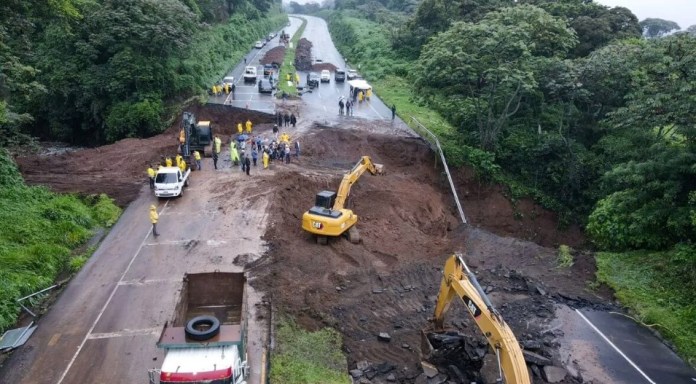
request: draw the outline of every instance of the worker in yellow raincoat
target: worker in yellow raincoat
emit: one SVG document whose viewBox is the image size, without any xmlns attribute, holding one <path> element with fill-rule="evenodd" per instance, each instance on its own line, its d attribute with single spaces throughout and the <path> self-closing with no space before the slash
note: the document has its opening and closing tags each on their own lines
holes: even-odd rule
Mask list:
<svg viewBox="0 0 696 384">
<path fill-rule="evenodd" d="M 170 157 L 166 157 L 165 159 L 165 163 L 166 167 L 172 167 L 172 159 Z"/>
<path fill-rule="evenodd" d="M 229 85 L 230 84 L 226 83 L 225 82 L 224 89 L 225 94 L 229 94 L 230 88 L 229 90 Z"/>
<path fill-rule="evenodd" d="M 287 75 L 286 73 L 286 79 L 287 81 L 291 81 L 291 76 L 289 72 Z"/>
<path fill-rule="evenodd" d="M 182 158 L 180 162 L 179 161 L 178 166 L 181 172 L 184 173 L 186 170 L 187 165 L 183 158 Z"/>
<path fill-rule="evenodd" d="M 243 129 L 242 124 L 241 122 L 237 124 L 237 128 L 238 134 L 242 134 L 243 133 Z"/>
<path fill-rule="evenodd" d="M 237 166 L 240 160 L 236 145 L 237 145 L 235 141 L 233 141 L 230 145 L 230 158 L 234 165 Z"/>
<path fill-rule="evenodd" d="M 288 134 L 284 132 L 284 133 L 281 134 L 280 137 L 279 141 L 282 142 L 288 143 L 290 142 L 290 138 Z"/>
<path fill-rule="evenodd" d="M 263 166 L 264 169 L 268 169 L 270 156 L 269 155 L 266 151 L 264 151 L 262 156 Z"/>
<path fill-rule="evenodd" d="M 362 90 L 361 89 L 358 93 L 358 101 L 360 102 L 364 101 L 363 100 L 364 95 Z"/>
<path fill-rule="evenodd" d="M 296 84 L 299 84 L 300 82 L 300 78 L 299 74 L 295 73 L 295 80 Z"/>
<path fill-rule="evenodd" d="M 151 224 L 152 222 L 153 230 L 153 235 L 156 237 L 160 235 L 157 231 L 158 213 L 155 205 L 151 205 L 150 208 L 150 215 L 149 213 Z"/>
<path fill-rule="evenodd" d="M 151 165 L 147 170 L 149 181 L 150 189 L 154 189 L 155 178 L 156 174 L 155 171 Z"/>
<path fill-rule="evenodd" d="M 202 171 L 201 164 L 201 157 L 200 152 L 196 150 L 196 151 L 193 152 L 195 163 L 196 161 L 196 170 L 200 171 L 201 169 Z"/>
<path fill-rule="evenodd" d="M 184 161 L 183 160 L 183 158 L 180 154 L 176 154 L 178 155 L 175 158 L 176 166 L 179 166 L 180 162 Z"/>
<path fill-rule="evenodd" d="M 251 134 L 252 132 L 252 122 L 248 119 L 245 124 L 246 126 L 246 133 Z"/>
<path fill-rule="evenodd" d="M 219 155 L 221 152 L 221 139 L 217 136 L 215 136 L 214 141 L 214 151 Z"/>
<path fill-rule="evenodd" d="M 366 92 L 366 100 L 369 101 L 372 95 L 372 91 L 371 88 L 368 88 Z"/>
</svg>

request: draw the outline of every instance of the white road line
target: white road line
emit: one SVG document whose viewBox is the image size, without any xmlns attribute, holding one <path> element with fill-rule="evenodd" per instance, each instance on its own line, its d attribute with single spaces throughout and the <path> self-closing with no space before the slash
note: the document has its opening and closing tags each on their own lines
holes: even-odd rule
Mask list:
<svg viewBox="0 0 696 384">
<path fill-rule="evenodd" d="M 371 104 L 371 103 L 368 102 L 368 104 L 373 111 L 382 119 L 384 119 L 384 118 L 381 114 L 380 115 L 377 111 Z"/>
<path fill-rule="evenodd" d="M 140 246 L 131 259 L 127 267 L 121 276 L 118 283 L 115 285 L 110 295 L 83 339 L 58 381 L 57 384 L 61 384 L 69 371 L 86 342 L 109 305 L 119 286 L 119 283 L 122 282 L 135 260 L 144 246 L 146 241 L 151 234 L 152 230 L 151 226 L 146 235 L 143 239 Z M 167 201 L 162 209 L 161 213 L 163 213 L 167 206 L 169 201 Z"/>
<path fill-rule="evenodd" d="M 125 329 L 123 331 L 110 333 L 96 333 L 89 336 L 90 340 L 98 339 L 102 339 L 122 337 L 138 336 L 147 335 L 159 335 L 161 331 L 161 328 L 150 328 L 148 329 L 139 329 L 135 330 Z"/>
<path fill-rule="evenodd" d="M 598 334 L 618 353 L 634 368 L 651 384 L 658 384 L 648 376 L 629 358 L 614 344 L 610 341 L 608 337 L 606 336 L 592 323 L 577 309 L 575 311 L 594 331 Z"/>
</svg>

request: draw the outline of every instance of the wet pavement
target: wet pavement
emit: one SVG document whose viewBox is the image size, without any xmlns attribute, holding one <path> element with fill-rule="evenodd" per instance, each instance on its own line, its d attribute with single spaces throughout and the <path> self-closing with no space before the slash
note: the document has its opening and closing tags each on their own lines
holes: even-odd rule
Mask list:
<svg viewBox="0 0 696 384">
<path fill-rule="evenodd" d="M 696 371 L 688 365 L 651 332 L 625 315 L 619 313 L 589 310 L 575 310 L 562 305 L 557 310 L 556 327 L 563 331 L 560 351 L 562 363 L 570 371 L 579 372 L 585 382 L 628 384 L 696 384 Z"/>
<path fill-rule="evenodd" d="M 214 172 L 211 159 L 204 159 L 204 170 L 193 172 L 190 186 L 181 198 L 157 201 L 149 189 L 144 188 L 139 198 L 130 205 L 86 265 L 73 279 L 47 314 L 43 316 L 35 333 L 24 346 L 15 351 L 0 369 L 0 381 L 10 383 L 147 383 L 147 369 L 159 369 L 165 353 L 155 345 L 164 323 L 172 320 L 184 274 L 209 271 L 242 272 L 244 263 L 234 263 L 239 256 L 252 263 L 265 252 L 265 243 L 261 238 L 265 230 L 268 203 L 264 195 L 254 192 L 255 181 L 242 174 L 238 167 L 229 168 L 229 155 L 223 151 L 221 163 L 227 165 L 226 169 Z M 259 306 L 261 295 L 247 285 L 247 301 L 249 309 L 249 361 L 251 369 L 248 383 L 260 383 L 262 357 L 267 343 L 268 325 L 257 318 L 269 318 L 263 306 Z M 152 237 L 148 215 L 149 204 L 156 204 L 160 213 L 159 238 Z"/>
<path fill-rule="evenodd" d="M 347 81 L 343 82 L 336 82 L 332 71 L 330 82 L 321 83 L 318 87 L 311 90 L 306 89 L 302 93 L 301 99 L 304 118 L 330 125 L 341 125 L 357 119 L 380 120 L 386 122 L 391 122 L 391 109 L 378 98 L 379 89 L 373 89 L 374 93 L 369 101 L 356 102 L 352 116 L 339 116 L 338 103 L 341 97 L 348 98 L 350 86 Z M 256 65 L 258 74 L 262 74 L 263 67 L 258 63 L 267 51 L 279 45 L 279 37 L 277 36 L 260 49 L 252 49 L 246 57 L 248 64 L 241 62 L 226 75 L 235 77 L 236 90 L 234 94 L 215 96 L 210 96 L 209 102 L 214 103 L 227 104 L 242 108 L 246 108 L 274 114 L 277 109 L 283 109 L 283 100 L 277 100 L 272 94 L 259 94 L 257 83 L 245 83 L 242 78 L 245 65 Z M 302 37 L 307 39 L 313 43 L 312 52 L 313 60 L 333 64 L 339 68 L 346 68 L 346 63 L 335 47 L 328 31 L 328 26 L 323 19 L 311 16 L 290 16 L 291 25 L 282 28 L 292 36 L 302 24 L 300 17 L 306 19 L 307 23 Z M 301 85 L 305 85 L 308 71 L 298 71 Z"/>
</svg>

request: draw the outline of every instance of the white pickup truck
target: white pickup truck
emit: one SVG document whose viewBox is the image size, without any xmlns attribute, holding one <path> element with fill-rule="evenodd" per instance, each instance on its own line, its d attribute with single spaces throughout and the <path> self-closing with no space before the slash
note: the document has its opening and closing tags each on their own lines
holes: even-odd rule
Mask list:
<svg viewBox="0 0 696 384">
<path fill-rule="evenodd" d="M 245 66 L 245 71 L 243 75 L 244 82 L 254 82 L 254 84 L 257 80 L 257 68 L 254 66 Z"/>
<path fill-rule="evenodd" d="M 182 173 L 178 167 L 162 167 L 157 172 L 155 179 L 155 189 L 154 187 L 155 196 L 160 197 L 171 197 L 182 196 L 184 188 L 189 185 L 188 179 L 191 172 L 191 168 L 187 168 L 185 172 Z"/>
</svg>

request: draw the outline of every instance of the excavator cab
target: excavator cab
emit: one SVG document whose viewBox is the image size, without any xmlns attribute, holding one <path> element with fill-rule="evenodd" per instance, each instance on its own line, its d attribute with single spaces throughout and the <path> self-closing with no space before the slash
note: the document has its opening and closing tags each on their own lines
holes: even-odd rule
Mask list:
<svg viewBox="0 0 696 384">
<path fill-rule="evenodd" d="M 335 203 L 336 197 L 336 193 L 332 191 L 320 191 L 316 196 L 315 202 L 315 206 L 309 209 L 309 213 L 316 215 L 333 218 L 337 218 L 342 215 L 342 211 L 332 209 Z"/>
</svg>

